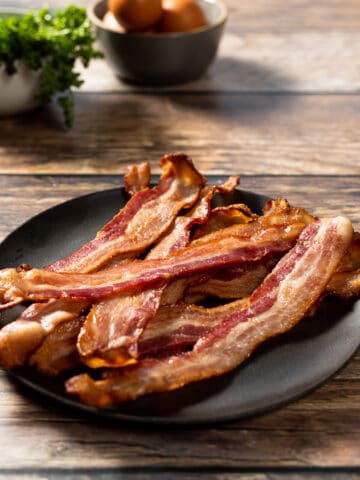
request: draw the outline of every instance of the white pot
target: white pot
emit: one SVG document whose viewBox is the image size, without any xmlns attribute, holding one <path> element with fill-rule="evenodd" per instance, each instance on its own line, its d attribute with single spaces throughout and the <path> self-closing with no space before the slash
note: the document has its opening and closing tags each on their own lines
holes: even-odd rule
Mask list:
<svg viewBox="0 0 360 480">
<path fill-rule="evenodd" d="M 39 81 L 41 70 L 35 71 L 31 70 L 21 62 L 16 62 L 17 73 L 11 75 L 7 74 L 3 65 L 0 66 L 0 116 L 19 114 L 30 110 L 39 105 L 35 98 L 39 90 Z"/>
</svg>

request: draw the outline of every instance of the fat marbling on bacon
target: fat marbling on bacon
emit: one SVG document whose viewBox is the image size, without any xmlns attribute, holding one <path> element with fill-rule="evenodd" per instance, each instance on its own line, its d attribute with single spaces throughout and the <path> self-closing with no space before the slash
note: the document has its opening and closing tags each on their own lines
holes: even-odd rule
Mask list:
<svg viewBox="0 0 360 480">
<path fill-rule="evenodd" d="M 77 298 L 94 302 L 99 299 L 122 293 L 124 294 L 135 293 L 151 287 L 157 287 L 175 278 L 234 265 L 244 262 L 260 260 L 269 254 L 284 253 L 292 247 L 304 227 L 304 223 L 287 223 L 263 228 L 262 222 L 252 222 L 248 224 L 235 225 L 198 239 L 179 251 L 163 259 L 136 260 L 130 263 L 95 273 L 85 274 L 53 272 L 45 269 L 9 268 L 0 271 L 0 292 L 1 304 L 0 308 L 4 309 L 15 301 L 22 300 L 44 301 L 53 298 Z M 265 222 L 267 217 L 263 217 Z"/>
<path fill-rule="evenodd" d="M 353 232 L 351 222 L 342 216 L 313 222 L 305 228 L 296 244 L 278 263 L 273 270 L 249 298 L 248 304 L 226 318 L 197 341 L 193 349 L 189 352 L 160 359 L 146 359 L 135 365 L 109 372 L 107 378 L 95 382 L 87 373 L 76 376 L 67 381 L 66 386 L 67 392 L 79 396 L 84 403 L 99 407 L 131 400 L 148 393 L 173 390 L 192 382 L 222 374 L 235 368 L 248 358 L 255 348 L 265 340 L 288 330 L 301 320 L 312 305 L 321 295 L 351 243 Z"/>
</svg>

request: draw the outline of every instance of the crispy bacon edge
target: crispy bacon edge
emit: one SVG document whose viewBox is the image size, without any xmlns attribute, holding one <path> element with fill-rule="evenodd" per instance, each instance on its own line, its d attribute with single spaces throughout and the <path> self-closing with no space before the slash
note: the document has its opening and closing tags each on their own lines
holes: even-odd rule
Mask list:
<svg viewBox="0 0 360 480">
<path fill-rule="evenodd" d="M 140 191 L 148 188 L 150 184 L 151 176 L 151 171 L 150 166 L 148 162 L 142 162 L 144 163 L 132 165 L 128 167 L 128 171 L 126 175 L 124 175 L 124 186 L 127 193 L 131 196 Z"/>
<path fill-rule="evenodd" d="M 152 188 L 141 190 L 131 197 L 124 208 L 98 232 L 95 238 L 86 243 L 70 255 L 49 265 L 47 269 L 51 271 L 61 272 L 78 272 L 87 273 L 96 271 L 114 258 L 120 255 L 139 254 L 153 243 L 165 232 L 181 209 L 190 207 L 198 197 L 201 188 L 207 180 L 195 168 L 191 159 L 183 154 L 174 154 L 163 157 L 161 161 L 163 172 L 159 184 Z"/>
</svg>

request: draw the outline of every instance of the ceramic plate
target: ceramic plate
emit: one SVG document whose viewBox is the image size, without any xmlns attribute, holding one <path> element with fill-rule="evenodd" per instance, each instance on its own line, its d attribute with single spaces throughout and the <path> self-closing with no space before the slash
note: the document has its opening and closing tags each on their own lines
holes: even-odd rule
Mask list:
<svg viewBox="0 0 360 480">
<path fill-rule="evenodd" d="M 347 302 L 328 300 L 313 318 L 305 319 L 290 332 L 268 342 L 256 351 L 247 362 L 229 374 L 188 386 L 175 392 L 150 395 L 128 404 L 109 409 L 99 410 L 82 405 L 77 399 L 66 395 L 63 388 L 64 376 L 54 379 L 44 378 L 29 368 L 13 371 L 12 375 L 32 389 L 66 405 L 78 408 L 86 412 L 123 421 L 150 423 L 180 424 L 212 423 L 256 414 L 269 410 L 300 397 L 326 380 L 345 364 L 358 348 L 360 341 L 360 302 Z M 0 246 L 0 267 L 16 266 L 21 263 L 27 263 L 33 266 L 43 266 L 68 254 L 92 237 L 126 202 L 125 192 L 121 187 L 80 197 L 59 205 L 35 216 L 7 237 Z M 238 190 L 226 202 L 244 202 L 259 213 L 267 198 L 255 193 Z M 6 323 L 14 317 L 14 311 L 2 313 L 1 323 Z M 209 181 L 214 184 L 218 179 L 210 176 Z M 218 203 L 223 201 L 219 196 Z"/>
</svg>

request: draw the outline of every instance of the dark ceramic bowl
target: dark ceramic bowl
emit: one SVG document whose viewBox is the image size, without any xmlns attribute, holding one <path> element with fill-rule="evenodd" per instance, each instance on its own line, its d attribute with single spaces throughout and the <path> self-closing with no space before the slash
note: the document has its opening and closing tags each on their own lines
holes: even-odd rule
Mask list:
<svg viewBox="0 0 360 480">
<path fill-rule="evenodd" d="M 107 10 L 107 0 L 96 0 L 88 6 L 88 14 L 97 31 L 97 36 L 106 59 L 110 66 L 120 78 L 127 82 L 142 85 L 167 85 L 183 83 L 196 79 L 205 71 L 215 57 L 227 17 L 227 9 L 221 0 L 197 0 L 204 12 L 208 22 L 207 26 L 185 33 L 156 33 L 152 34 L 136 33 L 123 33 L 104 25 L 102 19 Z"/>
</svg>

